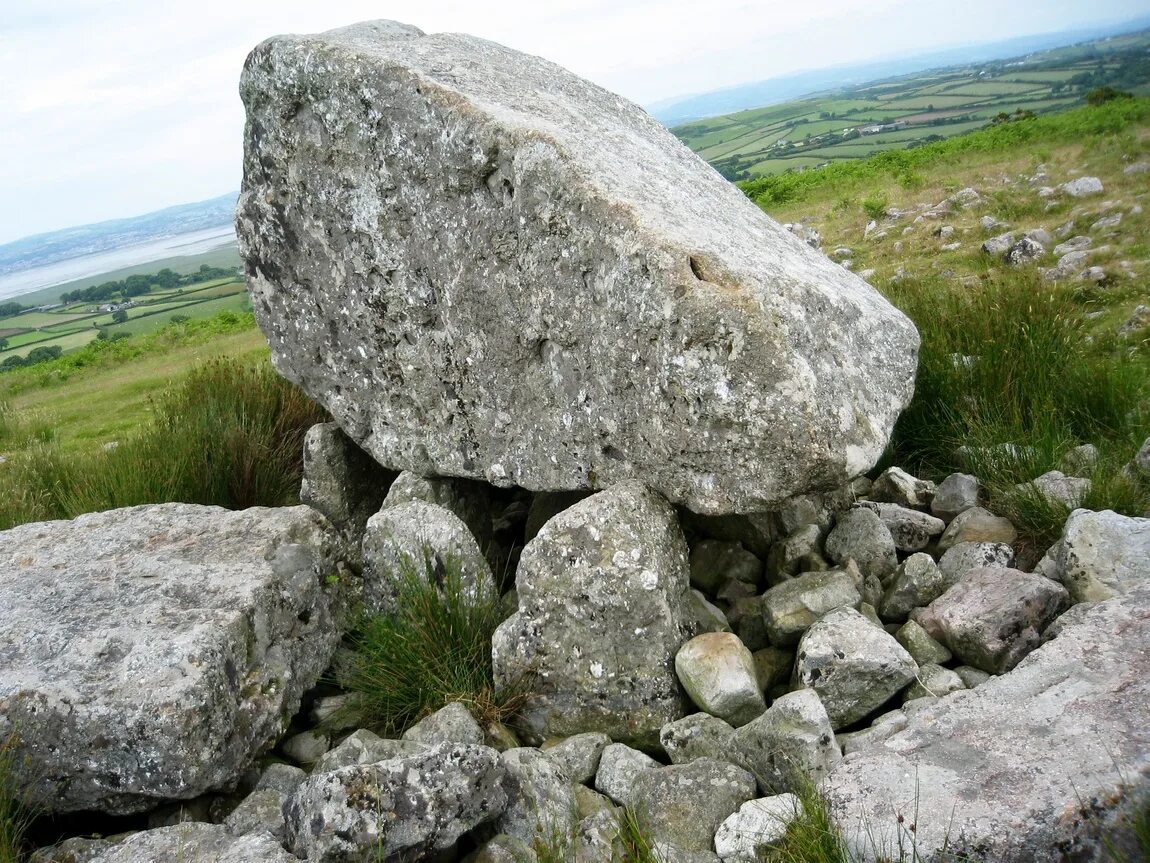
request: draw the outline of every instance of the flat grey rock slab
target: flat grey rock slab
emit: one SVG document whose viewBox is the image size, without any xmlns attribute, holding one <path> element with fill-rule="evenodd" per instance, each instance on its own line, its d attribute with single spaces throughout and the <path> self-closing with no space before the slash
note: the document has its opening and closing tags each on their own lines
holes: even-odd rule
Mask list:
<svg viewBox="0 0 1150 863">
<path fill-rule="evenodd" d="M 762 511 L 796 492 L 840 486 L 875 464 L 912 393 L 919 339 L 913 325 L 868 284 L 782 228 L 639 107 L 546 61 L 464 34 L 430 34 L 376 22 L 316 35 L 279 36 L 262 43 L 248 56 L 240 86 L 247 113 L 244 174 L 236 227 L 257 317 L 269 338 L 276 367 L 324 405 L 348 435 L 385 466 L 539 490 L 593 489 L 638 477 L 672 501 L 706 513 Z"/>
<path fill-rule="evenodd" d="M 334 554 L 340 541 L 324 518 L 308 507 L 230 511 L 215 507 L 165 503 L 84 515 L 74 520 L 22 525 L 0 535 L 0 648 L 0 736 L 17 728 L 20 740 L 15 757 L 37 798 L 53 811 L 98 810 L 121 815 L 233 785 L 253 757 L 273 744 L 297 709 L 302 695 L 327 667 L 342 634 L 350 604 L 350 578 L 340 574 Z"/>
<path fill-rule="evenodd" d="M 156 863 L 160 861 L 175 861 L 179 863 L 296 863 L 297 858 L 285 851 L 276 838 L 265 832 L 254 832 L 235 836 L 221 825 L 193 822 L 187 822 L 167 827 L 138 832 L 91 859 L 89 863 Z"/>
<path fill-rule="evenodd" d="M 975 689 L 956 692 L 917 711 L 902 731 L 873 746 L 848 754 L 823 783 L 835 817 L 867 859 L 874 859 L 872 841 L 895 843 L 900 813 L 906 825 L 915 823 L 915 838 L 922 860 L 939 861 L 945 842 L 952 860 L 966 853 L 1004 863 L 1053 863 L 1069 859 L 1098 859 L 1100 829 L 1119 841 L 1124 833 L 1116 825 L 1150 789 L 1150 585 L 1142 585 L 1119 597 L 1097 604 L 1007 674 L 988 679 Z"/>
</svg>

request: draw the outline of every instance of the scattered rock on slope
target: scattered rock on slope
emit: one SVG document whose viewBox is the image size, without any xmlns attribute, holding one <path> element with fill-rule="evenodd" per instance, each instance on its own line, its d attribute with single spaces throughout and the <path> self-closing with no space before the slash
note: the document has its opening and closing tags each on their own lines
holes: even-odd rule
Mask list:
<svg viewBox="0 0 1150 863">
<path fill-rule="evenodd" d="M 914 326 L 871 287 L 785 231 L 639 108 L 545 61 L 476 38 L 375 23 L 309 36 L 281 36 L 262 43 L 248 58 L 240 88 L 248 111 L 244 180 L 237 225 L 257 316 L 270 339 L 277 368 L 320 401 L 348 434 L 385 466 L 546 490 L 597 488 L 638 477 L 671 500 L 708 513 L 762 510 L 796 492 L 842 484 L 878 460 L 895 419 L 912 394 L 918 339 Z"/>
</svg>

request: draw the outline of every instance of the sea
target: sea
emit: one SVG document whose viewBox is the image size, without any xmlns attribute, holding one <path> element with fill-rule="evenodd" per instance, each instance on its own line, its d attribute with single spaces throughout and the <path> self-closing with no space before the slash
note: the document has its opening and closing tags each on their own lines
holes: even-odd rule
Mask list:
<svg viewBox="0 0 1150 863">
<path fill-rule="evenodd" d="M 39 290 L 137 265 L 174 257 L 196 255 L 234 245 L 236 241 L 234 227 L 227 225 L 179 234 L 138 244 L 81 256 L 0 276 L 0 300 L 16 297 Z"/>
</svg>

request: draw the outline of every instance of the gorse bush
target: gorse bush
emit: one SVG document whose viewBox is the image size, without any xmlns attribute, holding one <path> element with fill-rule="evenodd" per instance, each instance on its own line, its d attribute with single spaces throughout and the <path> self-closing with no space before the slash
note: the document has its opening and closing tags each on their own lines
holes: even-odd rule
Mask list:
<svg viewBox="0 0 1150 863">
<path fill-rule="evenodd" d="M 302 438 L 309 426 L 324 419 L 323 412 L 295 387 L 277 375 L 268 365 L 217 359 L 191 371 L 183 381 L 155 400 L 153 418 L 137 435 L 108 451 L 71 455 L 64 454 L 51 442 L 33 445 L 0 474 L 0 528 L 29 521 L 73 517 L 81 513 L 147 503 L 180 502 L 218 505 L 235 509 L 258 505 L 283 505 L 296 500 L 302 467 Z"/>
<path fill-rule="evenodd" d="M 496 698 L 491 661 L 491 638 L 502 617 L 496 589 L 469 590 L 461 577 L 459 561 L 438 559 L 427 549 L 423 560 L 410 560 L 394 575 L 397 595 L 392 612 L 364 618 L 351 635 L 352 653 L 337 666 L 336 681 L 351 694 L 346 708 L 337 718 L 341 724 L 350 720 L 388 736 L 397 736 L 420 719 L 454 701 L 463 702 L 482 723 L 508 718 L 517 706 L 517 693 Z"/>
</svg>

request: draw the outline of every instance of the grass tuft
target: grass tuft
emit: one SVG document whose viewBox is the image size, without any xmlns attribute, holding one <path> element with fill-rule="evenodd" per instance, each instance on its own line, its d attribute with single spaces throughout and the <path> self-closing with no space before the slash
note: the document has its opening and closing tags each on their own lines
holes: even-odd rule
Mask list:
<svg viewBox="0 0 1150 863">
<path fill-rule="evenodd" d="M 22 863 L 26 858 L 25 836 L 34 814 L 17 785 L 14 762 L 16 738 L 13 733 L 0 740 L 0 863 Z"/>
<path fill-rule="evenodd" d="M 364 618 L 351 636 L 353 650 L 337 668 L 337 682 L 352 695 L 347 706 L 336 719 L 341 724 L 350 721 L 388 736 L 397 736 L 422 718 L 456 700 L 466 705 L 481 724 L 507 720 L 521 704 L 521 696 L 513 692 L 496 698 L 491 661 L 491 638 L 502 617 L 498 594 L 493 589 L 475 594 L 464 587 L 458 560 L 444 560 L 444 573 L 435 578 L 430 560 L 408 562 L 397 575 L 397 600 L 392 613 Z"/>
</svg>

